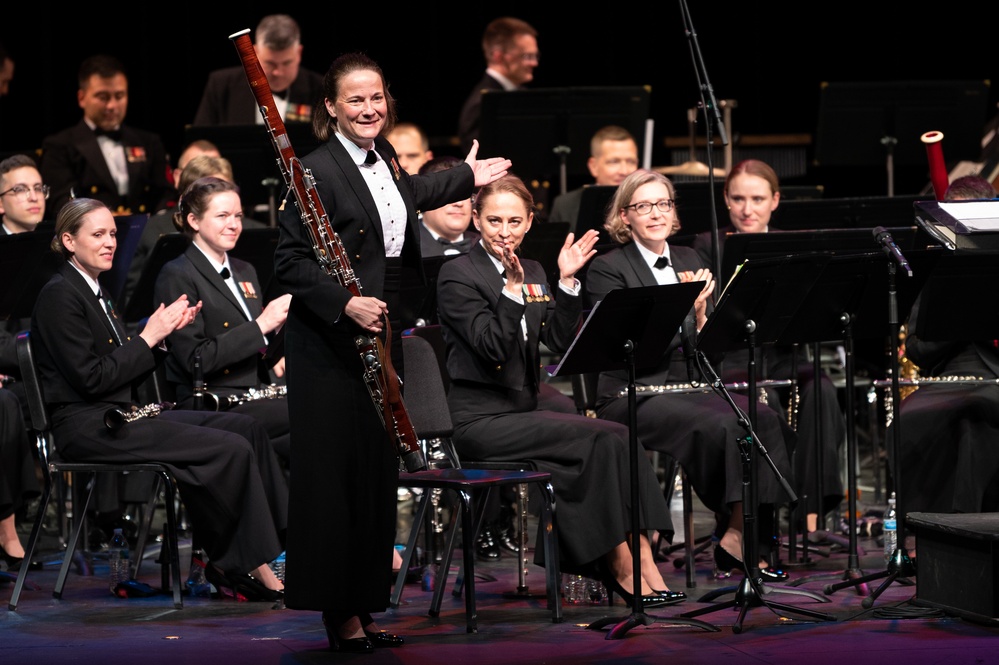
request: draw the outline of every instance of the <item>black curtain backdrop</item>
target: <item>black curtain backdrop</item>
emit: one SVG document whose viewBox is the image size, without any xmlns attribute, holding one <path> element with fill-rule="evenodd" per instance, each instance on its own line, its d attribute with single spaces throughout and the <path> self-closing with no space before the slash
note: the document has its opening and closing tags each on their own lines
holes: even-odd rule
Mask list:
<svg viewBox="0 0 999 665">
<path fill-rule="evenodd" d="M 429 2 L 402 6 L 315 3 L 278 6 L 253 3 L 231 10 L 208 4 L 163 6 L 110 2 L 84 9 L 43 2 L 5 6 L 0 24 L 0 40 L 15 59 L 16 71 L 9 95 L 0 100 L 0 153 L 37 149 L 45 136 L 79 121 L 75 75 L 81 59 L 96 52 L 109 52 L 123 59 L 130 72 L 129 124 L 159 132 L 173 158 L 182 147 L 184 127 L 193 117 L 209 70 L 240 64 L 228 35 L 254 26 L 265 13 L 288 12 L 300 22 L 303 32 L 303 65 L 323 73 L 333 58 L 345 51 L 363 50 L 383 66 L 401 118 L 422 125 L 441 152 L 453 152 L 446 140 L 455 135 L 460 105 L 485 68 L 479 41 L 487 21 L 504 14 L 523 18 L 538 28 L 541 59 L 532 87 L 647 85 L 652 89 L 652 115 L 655 122 L 653 166 L 670 164 L 662 138 L 687 136 L 686 110 L 699 102 L 700 95 L 679 3 L 636 5 L 582 9 L 548 3 L 509 2 L 501 11 L 477 5 Z M 992 80 L 999 60 L 994 55 L 996 10 L 925 15 L 905 3 L 891 10 L 872 3 L 824 3 L 804 9 L 800 3 L 722 3 L 688 2 L 698 41 L 716 97 L 738 101 L 732 115 L 735 135 L 810 133 L 815 141 L 821 84 L 828 81 Z M 884 168 L 837 173 L 845 185 L 830 195 L 884 195 Z M 896 193 L 917 193 L 928 181 L 927 168 L 896 173 Z M 991 86 L 982 124 L 996 113 L 997 91 Z M 817 182 L 832 175 L 819 170 L 808 177 Z M 966 157 L 948 154 L 945 136 L 943 148 L 948 161 Z M 703 115 L 699 115 L 698 136 L 704 137 Z M 719 148 L 714 161 L 724 159 Z"/>
</svg>

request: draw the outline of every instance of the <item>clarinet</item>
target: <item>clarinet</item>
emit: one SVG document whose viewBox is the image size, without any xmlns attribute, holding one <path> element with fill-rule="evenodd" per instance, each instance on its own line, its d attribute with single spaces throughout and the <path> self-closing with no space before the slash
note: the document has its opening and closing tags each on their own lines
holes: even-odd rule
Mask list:
<svg viewBox="0 0 999 665">
<path fill-rule="evenodd" d="M 148 404 L 142 407 L 132 406 L 127 410 L 113 408 L 106 411 L 104 415 L 104 422 L 107 429 L 112 432 L 117 432 L 126 424 L 144 418 L 150 418 L 158 416 L 163 411 L 174 408 L 174 403 L 166 401 L 164 402 Z"/>
<path fill-rule="evenodd" d="M 293 194 L 303 223 L 309 233 L 318 262 L 324 271 L 355 296 L 361 296 L 361 286 L 348 261 L 346 251 L 337 233 L 333 230 L 310 171 L 304 167 L 296 156 L 283 122 L 274 105 L 273 96 L 249 36 L 250 30 L 246 29 L 229 36 L 234 43 L 278 158 L 278 165 L 286 185 Z M 363 364 L 363 377 L 374 406 L 382 418 L 388 434 L 407 471 L 412 472 L 426 469 L 426 463 L 416 433 L 401 397 L 400 380 L 392 365 L 390 357 L 381 338 L 360 333 L 355 335 L 354 342 Z M 390 340 L 391 330 L 386 320 L 386 340 Z"/>
</svg>

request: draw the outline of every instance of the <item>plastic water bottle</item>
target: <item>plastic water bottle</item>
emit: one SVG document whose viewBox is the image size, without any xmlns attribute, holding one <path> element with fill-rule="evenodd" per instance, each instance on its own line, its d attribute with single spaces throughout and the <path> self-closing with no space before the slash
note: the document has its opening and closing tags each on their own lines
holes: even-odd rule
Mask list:
<svg viewBox="0 0 999 665">
<path fill-rule="evenodd" d="M 888 500 L 888 506 L 884 514 L 883 521 L 884 555 L 886 563 L 890 561 L 893 557 L 897 546 L 897 524 L 896 501 L 895 494 L 893 491 Z"/>
<path fill-rule="evenodd" d="M 118 592 L 118 585 L 127 582 L 131 579 L 130 566 L 130 555 L 128 543 L 120 528 L 116 528 L 109 544 L 108 556 L 109 564 L 109 586 L 112 594 L 127 598 L 127 591 Z"/>
<path fill-rule="evenodd" d="M 195 548 L 192 552 L 190 572 L 186 584 L 192 596 L 201 597 L 211 597 L 212 589 L 211 584 L 206 580 L 205 570 L 207 558 L 203 550 L 199 548 Z"/>
</svg>

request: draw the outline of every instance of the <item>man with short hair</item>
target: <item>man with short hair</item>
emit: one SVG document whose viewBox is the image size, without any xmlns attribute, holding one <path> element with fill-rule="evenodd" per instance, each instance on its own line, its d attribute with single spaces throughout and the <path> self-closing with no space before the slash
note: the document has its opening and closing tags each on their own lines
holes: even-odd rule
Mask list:
<svg viewBox="0 0 999 665">
<path fill-rule="evenodd" d="M 517 90 L 534 79 L 533 71 L 540 62 L 536 29 L 525 21 L 511 17 L 502 17 L 494 20 L 487 25 L 483 35 L 482 45 L 487 67 L 482 79 L 477 83 L 463 105 L 458 122 L 458 133 L 463 154 L 471 149 L 472 141 L 479 137 L 482 93 L 490 91 Z"/>
<path fill-rule="evenodd" d="M 275 100 L 276 108 L 284 123 L 311 123 L 313 106 L 324 97 L 322 75 L 301 67 L 303 47 L 301 43 L 299 25 L 292 17 L 285 14 L 276 14 L 263 17 L 254 34 L 254 49 Z M 246 125 L 263 124 L 263 118 L 247 81 L 244 68 L 240 65 L 216 70 L 210 73 L 192 125 L 197 126 L 222 125 Z"/>
<path fill-rule="evenodd" d="M 429 148 L 429 139 L 420 127 L 413 123 L 403 122 L 396 124 L 386 137 L 395 150 L 400 167 L 410 175 L 418 175 L 422 166 L 434 158 L 433 152 Z"/>
<path fill-rule="evenodd" d="M 44 218 L 46 211 L 46 200 L 49 194 L 49 188 L 45 185 L 35 162 L 30 156 L 23 154 L 15 154 L 0 162 L 0 222 L 3 234 L 8 235 L 34 231 Z"/>
<path fill-rule="evenodd" d="M 169 200 L 172 188 L 167 178 L 167 159 L 163 141 L 158 134 L 126 125 L 124 121 L 128 107 L 128 77 L 124 66 L 118 59 L 108 55 L 95 55 L 84 60 L 79 69 L 77 101 L 84 114 L 77 124 L 43 139 L 40 166 L 41 177 L 51 188 L 50 206 L 55 215 L 71 198 L 85 197 L 102 201 L 115 215 L 152 214 L 164 207 Z"/>
<path fill-rule="evenodd" d="M 638 168 L 639 158 L 637 142 L 627 129 L 615 125 L 608 125 L 595 132 L 590 144 L 591 155 L 587 162 L 587 167 L 597 186 L 618 186 L 624 179 Z M 574 232 L 579 215 L 584 186 L 555 197 L 548 222 L 569 222 L 570 230 Z"/>
</svg>

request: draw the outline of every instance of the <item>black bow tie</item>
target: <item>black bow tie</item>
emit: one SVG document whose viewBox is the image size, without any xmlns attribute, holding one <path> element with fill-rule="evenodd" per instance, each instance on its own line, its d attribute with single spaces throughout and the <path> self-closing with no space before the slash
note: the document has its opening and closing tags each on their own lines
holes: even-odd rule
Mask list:
<svg viewBox="0 0 999 665">
<path fill-rule="evenodd" d="M 122 141 L 122 133 L 121 129 L 109 130 L 105 130 L 99 127 L 94 129 L 95 136 L 99 137 L 101 136 L 105 136 L 115 141 Z"/>
<path fill-rule="evenodd" d="M 445 246 L 451 246 L 457 244 L 443 237 L 437 237 L 437 242 Z"/>
<path fill-rule="evenodd" d="M 367 155 L 364 161 L 364 165 L 374 165 L 377 161 L 377 153 L 373 150 L 368 150 Z"/>
<path fill-rule="evenodd" d="M 655 262 L 653 267 L 657 269 L 662 269 L 671 265 L 670 259 L 665 256 L 660 256 Z"/>
<path fill-rule="evenodd" d="M 230 278 L 231 274 L 228 268 L 227 267 L 223 267 L 220 272 L 220 276 L 225 280 L 227 280 Z"/>
</svg>

